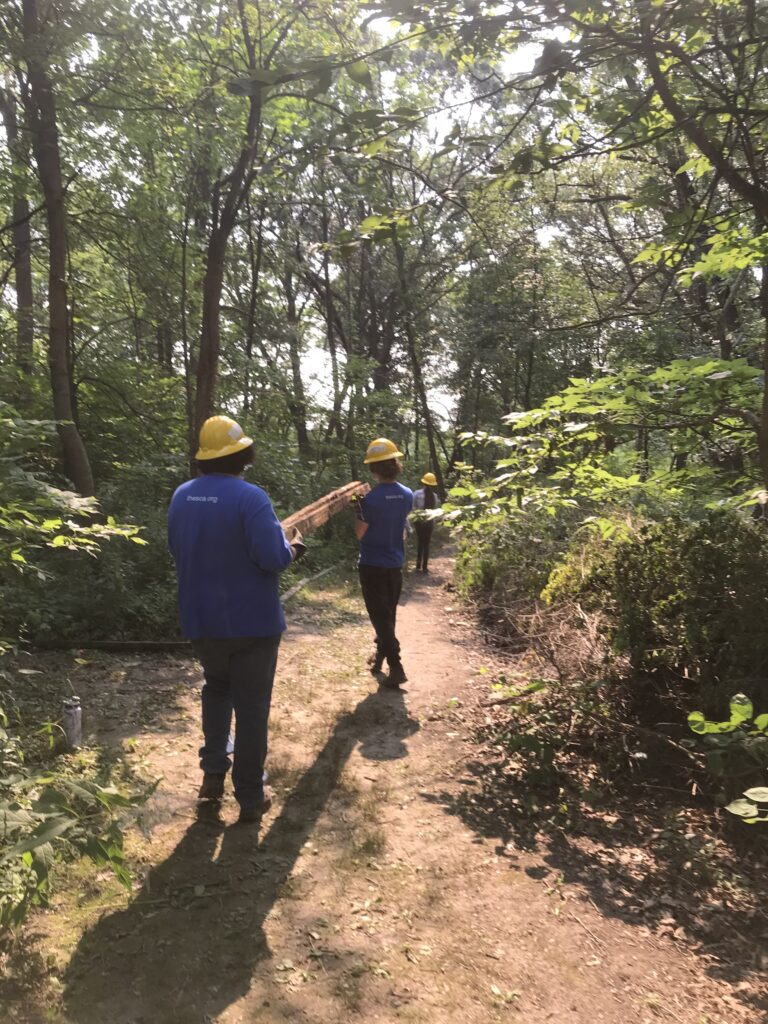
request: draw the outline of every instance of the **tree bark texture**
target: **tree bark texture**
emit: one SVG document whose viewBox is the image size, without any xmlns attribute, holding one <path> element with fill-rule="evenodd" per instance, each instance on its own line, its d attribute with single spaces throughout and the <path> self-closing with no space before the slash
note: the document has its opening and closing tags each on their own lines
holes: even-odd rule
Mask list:
<svg viewBox="0 0 768 1024">
<path fill-rule="evenodd" d="M 763 364 L 764 378 L 761 415 L 758 431 L 758 444 L 759 460 L 763 485 L 768 489 L 768 387 L 766 383 L 768 379 L 768 266 L 764 266 L 761 271 L 760 304 L 760 309 L 763 320 Z"/>
<path fill-rule="evenodd" d="M 251 183 L 251 171 L 260 140 L 262 104 L 259 94 L 248 97 L 249 107 L 242 145 L 238 158 L 231 172 L 218 182 L 214 192 L 214 218 L 206 254 L 203 282 L 203 297 L 200 342 L 197 366 L 195 406 L 195 437 L 206 419 L 213 414 L 216 400 L 218 369 L 220 350 L 220 310 L 228 242 Z M 248 56 L 249 70 L 256 68 L 256 54 L 248 28 L 244 3 L 239 0 L 238 5 L 241 29 Z"/>
<path fill-rule="evenodd" d="M 28 376 L 33 372 L 34 327 L 34 304 L 31 253 L 30 207 L 24 184 L 24 176 L 27 159 L 26 147 L 20 138 L 15 98 L 0 87 L 0 112 L 4 123 L 12 177 L 12 234 L 14 277 L 17 308 L 16 363 L 22 373 Z"/>
<path fill-rule="evenodd" d="M 434 428 L 428 402 L 422 370 L 416 347 L 411 301 L 406 272 L 404 250 L 399 240 L 395 235 L 394 244 L 404 319 L 404 330 L 413 373 L 416 392 L 421 401 L 425 432 L 429 449 L 432 469 L 436 477 L 441 498 L 445 499 L 446 489 L 437 451 Z"/>
<path fill-rule="evenodd" d="M 303 459 L 312 455 L 306 419 L 306 396 L 301 371 L 301 357 L 299 345 L 299 319 L 296 306 L 296 298 L 293 275 L 290 267 L 286 267 L 283 276 L 283 285 L 286 302 L 289 354 L 292 374 L 293 394 L 289 404 L 291 415 L 294 422 L 299 453 Z"/>
<path fill-rule="evenodd" d="M 55 97 L 45 64 L 46 40 L 41 28 L 37 0 L 22 0 L 24 37 L 29 84 L 27 110 L 37 171 L 44 198 L 48 233 L 49 265 L 49 338 L 48 353 L 54 412 L 62 448 L 64 472 L 72 481 L 77 491 L 86 496 L 94 494 L 94 481 L 89 459 L 75 420 L 74 389 L 69 329 L 67 281 L 67 232 Z"/>
</svg>

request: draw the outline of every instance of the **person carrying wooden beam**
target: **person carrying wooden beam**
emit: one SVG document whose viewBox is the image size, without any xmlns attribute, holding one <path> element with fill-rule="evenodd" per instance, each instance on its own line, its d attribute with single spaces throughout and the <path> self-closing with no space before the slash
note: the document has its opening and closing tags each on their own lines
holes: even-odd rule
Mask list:
<svg viewBox="0 0 768 1024">
<path fill-rule="evenodd" d="M 168 518 L 169 546 L 176 564 L 181 625 L 203 667 L 202 722 L 204 741 L 199 753 L 203 779 L 197 798 L 220 802 L 231 761 L 227 750 L 233 713 L 236 724 L 232 776 L 240 823 L 258 822 L 272 803 L 262 781 L 268 743 L 268 723 L 279 644 L 286 626 L 278 588 L 279 574 L 304 552 L 301 534 L 294 528 L 287 536 L 264 490 L 243 480 L 244 469 L 254 458 L 253 441 L 229 416 L 214 416 L 205 421 L 200 431 L 196 461 L 201 475 L 181 485 L 172 496 Z"/>
<path fill-rule="evenodd" d="M 399 460 L 403 455 L 391 440 L 379 437 L 368 445 L 364 463 L 368 465 L 376 483 L 369 493 L 357 499 L 355 531 L 360 544 L 359 575 L 365 605 L 376 635 L 375 651 L 369 660 L 371 672 L 385 688 L 398 689 L 407 679 L 400 656 L 400 645 L 396 635 L 396 610 L 402 587 L 402 572 L 405 559 L 404 536 L 407 519 L 413 503 L 413 495 L 410 489 L 396 482 L 403 468 Z M 385 676 L 382 670 L 385 659 L 390 672 Z"/>
</svg>

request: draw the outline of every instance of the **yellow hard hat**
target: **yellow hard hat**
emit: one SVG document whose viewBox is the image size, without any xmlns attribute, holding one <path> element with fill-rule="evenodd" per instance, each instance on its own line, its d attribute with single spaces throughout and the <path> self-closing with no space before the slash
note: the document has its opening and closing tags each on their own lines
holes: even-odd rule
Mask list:
<svg viewBox="0 0 768 1024">
<path fill-rule="evenodd" d="M 202 425 L 199 435 L 199 448 L 195 456 L 196 460 L 209 460 L 223 457 L 245 449 L 253 444 L 253 440 L 245 434 L 239 424 L 228 416 L 219 415 L 208 418 Z"/>
<path fill-rule="evenodd" d="M 402 457 L 403 453 L 399 451 L 397 447 L 391 440 L 384 438 L 377 438 L 370 443 L 367 448 L 366 455 L 363 461 L 367 464 L 379 462 L 394 458 Z"/>
<path fill-rule="evenodd" d="M 426 472 L 421 479 L 421 483 L 433 487 L 437 487 L 437 480 L 434 473 L 430 472 Z"/>
</svg>

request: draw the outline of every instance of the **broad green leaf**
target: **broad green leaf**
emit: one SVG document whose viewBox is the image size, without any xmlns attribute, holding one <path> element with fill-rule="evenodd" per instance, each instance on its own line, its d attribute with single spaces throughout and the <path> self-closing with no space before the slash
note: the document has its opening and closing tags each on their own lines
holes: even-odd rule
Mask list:
<svg viewBox="0 0 768 1024">
<path fill-rule="evenodd" d="M 744 797 L 749 801 L 756 803 L 768 803 L 768 787 L 754 787 L 744 792 Z"/>
<path fill-rule="evenodd" d="M 701 712 L 693 712 L 688 715 L 687 720 L 690 728 L 695 732 L 699 734 L 721 734 L 734 732 L 742 720 L 738 719 L 727 722 L 714 722 L 706 720 L 704 716 Z"/>
<path fill-rule="evenodd" d="M 367 156 L 374 156 L 381 152 L 385 151 L 389 146 L 391 140 L 387 137 L 382 137 L 364 145 L 361 147 L 361 151 Z"/>
<path fill-rule="evenodd" d="M 746 695 L 739 693 L 732 698 L 730 704 L 731 722 L 740 723 L 751 719 L 753 715 L 753 706 L 751 701 Z"/>
<path fill-rule="evenodd" d="M 307 91 L 306 95 L 310 98 L 326 93 L 331 87 L 333 80 L 333 75 L 332 66 L 322 67 L 317 73 L 315 82 Z"/>
<path fill-rule="evenodd" d="M 55 856 L 53 847 L 51 842 L 45 842 L 32 851 L 33 861 L 34 868 L 41 878 L 45 878 L 53 866 Z"/>
<path fill-rule="evenodd" d="M 7 836 L 20 828 L 27 827 L 33 823 L 36 819 L 30 813 L 17 805 L 5 805 L 0 806 L 0 837 Z"/>
<path fill-rule="evenodd" d="M 227 89 L 231 94 L 241 96 L 253 96 L 277 82 L 280 76 L 279 72 L 275 70 L 257 69 L 248 76 L 227 81 Z"/>
<path fill-rule="evenodd" d="M 702 712 L 698 711 L 693 711 L 687 717 L 687 722 L 692 731 L 698 734 L 703 734 L 707 731 L 706 726 L 708 724 Z"/>
<path fill-rule="evenodd" d="M 361 60 L 346 66 L 345 71 L 352 81 L 358 84 L 363 85 L 368 89 L 372 89 L 373 85 L 373 80 L 370 70 L 365 62 Z"/>
<path fill-rule="evenodd" d="M 28 852 L 33 851 L 38 847 L 62 835 L 78 823 L 75 818 L 61 816 L 42 822 L 30 837 L 11 847 L 0 856 L 0 863 L 7 861 Z"/>
<path fill-rule="evenodd" d="M 726 805 L 726 810 L 739 817 L 747 819 L 757 819 L 758 815 L 758 808 L 756 804 L 747 799 L 739 798 Z"/>
</svg>

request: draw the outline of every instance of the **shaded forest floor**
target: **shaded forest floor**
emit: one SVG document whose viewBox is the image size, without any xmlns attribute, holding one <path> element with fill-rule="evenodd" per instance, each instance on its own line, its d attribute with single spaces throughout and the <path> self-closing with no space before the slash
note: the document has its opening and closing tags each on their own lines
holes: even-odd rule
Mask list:
<svg viewBox="0 0 768 1024">
<path fill-rule="evenodd" d="M 293 608 L 279 663 L 268 768 L 276 800 L 260 831 L 233 825 L 237 811 L 230 795 L 219 818 L 196 817 L 199 672 L 187 657 L 83 655 L 84 665 L 58 655 L 34 655 L 30 694 L 38 687 L 45 712 L 44 679 L 70 672 L 89 715 L 86 728 L 119 772 L 162 783 L 128 830 L 127 845 L 136 879 L 130 898 L 108 874 L 74 866 L 63 869 L 50 909 L 34 914 L 15 956 L 6 962 L 3 1019 L 35 1023 L 55 1019 L 72 1024 L 178 1024 L 297 1021 L 433 1022 L 552 1021 L 561 1024 L 731 1024 L 760 1022 L 759 959 L 737 951 L 759 948 L 761 922 L 749 913 L 737 922 L 721 907 L 726 934 L 716 956 L 693 941 L 675 917 L 674 874 L 685 876 L 685 863 L 653 860 L 654 821 L 627 828 L 604 810 L 580 836 L 525 830 L 503 795 L 487 799 L 494 751 L 477 747 L 475 737 L 494 659 L 446 590 L 453 568 L 445 553 L 428 576 L 408 576 L 399 627 L 409 682 L 401 694 L 378 690 L 364 668 L 372 637 L 354 580 L 325 579 Z"/>
</svg>

